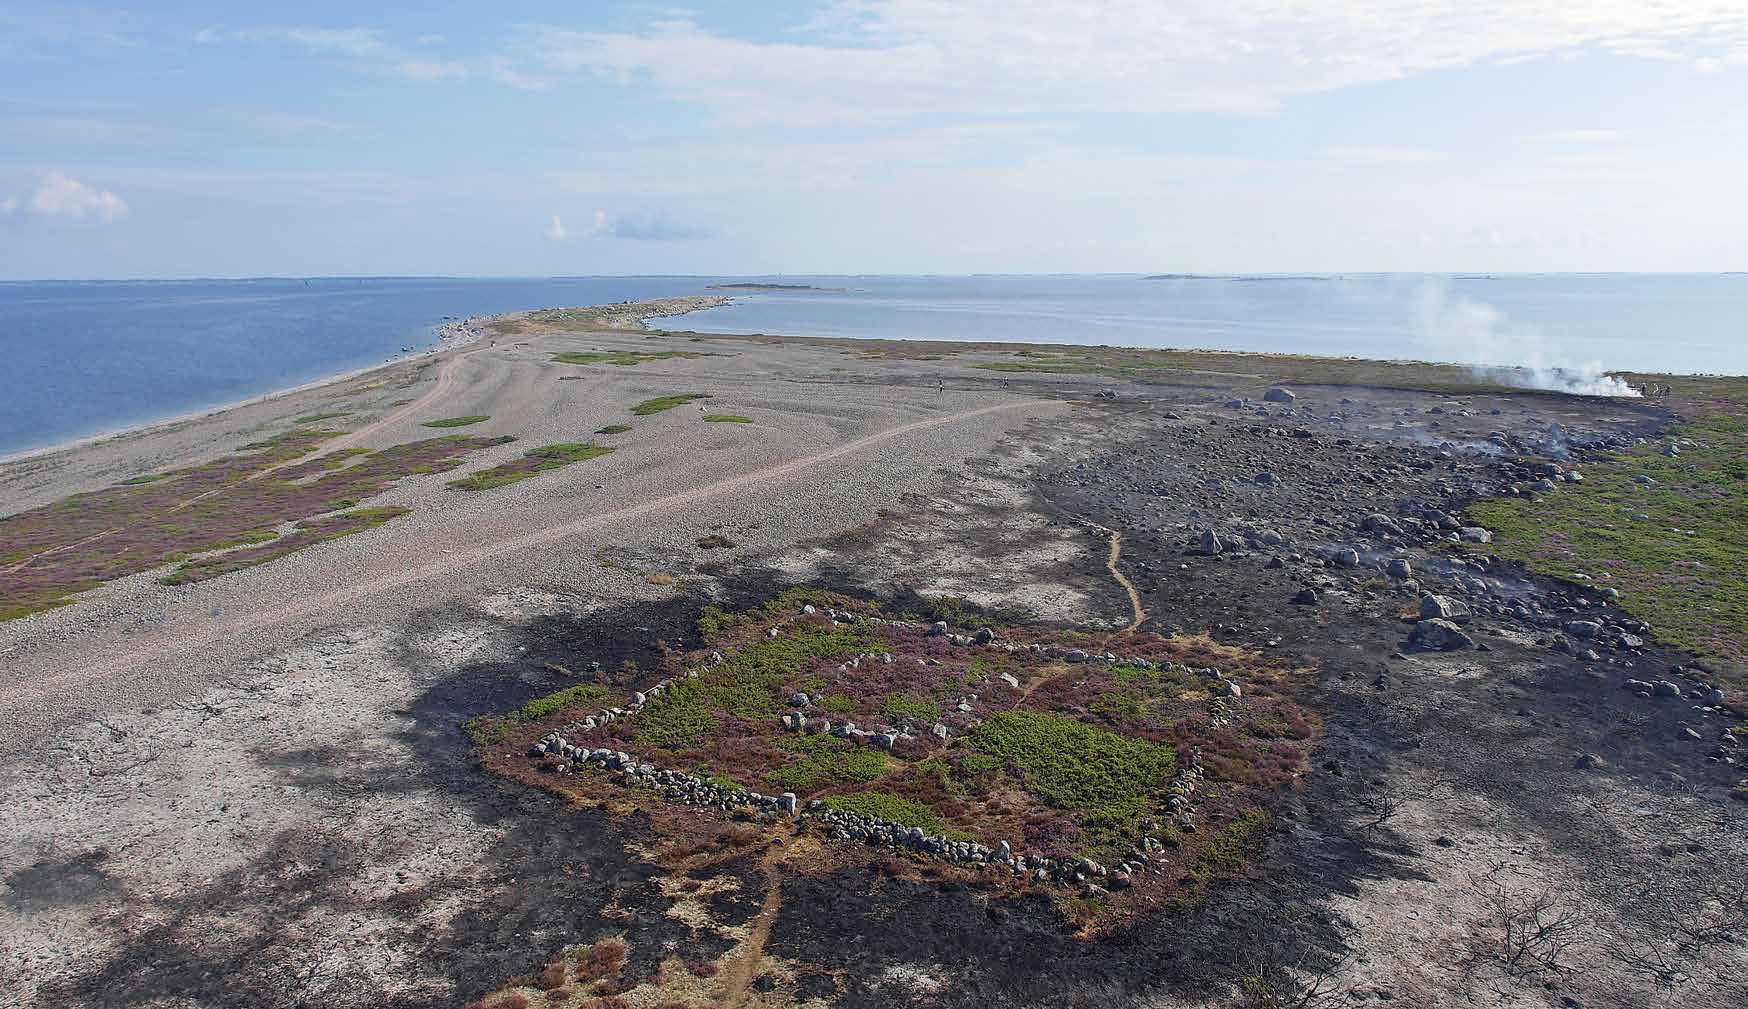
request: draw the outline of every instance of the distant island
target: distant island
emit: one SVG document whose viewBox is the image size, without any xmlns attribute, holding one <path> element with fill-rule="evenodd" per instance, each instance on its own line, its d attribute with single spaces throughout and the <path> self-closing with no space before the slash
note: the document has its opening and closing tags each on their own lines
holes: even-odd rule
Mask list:
<svg viewBox="0 0 1748 1009">
<path fill-rule="evenodd" d="M 708 285 L 708 289 L 717 290 L 752 290 L 807 291 L 844 291 L 849 289 L 838 287 L 824 287 L 802 284 L 762 283 L 727 283 Z"/>
<path fill-rule="evenodd" d="M 1323 281 L 1341 279 L 1338 275 L 1218 275 L 1176 274 L 1169 273 L 1144 276 L 1140 279 L 1150 281 L 1175 280 L 1216 280 L 1238 282 L 1290 281 Z"/>
</svg>

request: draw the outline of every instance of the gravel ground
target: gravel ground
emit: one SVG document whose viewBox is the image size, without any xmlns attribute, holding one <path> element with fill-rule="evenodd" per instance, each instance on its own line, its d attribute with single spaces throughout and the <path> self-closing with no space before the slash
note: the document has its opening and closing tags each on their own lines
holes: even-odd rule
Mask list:
<svg viewBox="0 0 1748 1009">
<path fill-rule="evenodd" d="M 409 714 L 420 696 L 465 662 L 507 652 L 494 627 L 672 595 L 640 573 L 598 558 L 618 553 L 686 559 L 707 530 L 731 528 L 737 548 L 713 555 L 715 562 L 857 527 L 909 495 L 927 495 L 1008 429 L 1063 409 L 1058 403 L 996 391 L 937 391 L 922 365 L 857 364 L 820 348 L 749 344 L 685 345 L 730 355 L 603 368 L 551 364 L 551 350 L 648 346 L 641 335 L 543 335 L 476 347 L 418 371 L 405 365 L 344 384 L 12 466 L 8 504 L 23 508 L 152 468 L 222 453 L 308 412 L 347 409 L 370 428 L 360 442 L 378 448 L 432 435 L 419 421 L 466 414 L 491 415 L 468 433 L 514 435 L 520 440 L 469 462 L 482 469 L 549 442 L 586 439 L 607 423 L 631 423 L 632 432 L 604 438 L 616 452 L 504 488 L 467 494 L 443 486 L 454 474 L 410 477 L 369 504 L 410 504 L 413 513 L 386 526 L 198 585 L 169 589 L 143 573 L 87 594 L 77 605 L 0 625 L 0 797 L 0 873 L 9 884 L 0 907 L 0 995 L 29 1001 L 106 955 L 124 958 L 129 937 L 154 928 L 194 929 L 153 912 L 207 886 L 237 886 L 271 858 L 321 859 L 284 853 L 339 845 L 353 860 L 345 892 L 383 899 L 437 877 L 466 892 L 471 874 L 504 871 L 484 854 L 505 838 L 420 771 L 426 734 L 455 737 L 456 717 L 425 725 Z M 280 926 L 293 927 L 311 962 L 272 956 L 273 977 L 309 990 L 360 984 L 349 968 L 324 981 L 320 958 L 408 924 L 398 913 L 322 907 L 289 923 L 225 919 L 236 943 L 285 941 Z M 748 415 L 754 424 L 704 424 L 698 405 L 633 418 L 630 405 L 669 392 L 707 392 L 709 411 Z M 435 929 L 467 901 L 445 897 L 422 909 Z M 350 829 L 360 821 L 382 827 L 362 849 Z M 87 992 L 82 1004 L 140 1004 L 145 989 L 120 1002 Z M 862 373 L 858 382 L 820 381 L 844 364 Z M 418 614 L 446 613 L 442 631 L 421 631 Z M 403 991 L 411 995 L 446 980 L 407 978 Z M 387 386 L 341 396 L 383 377 Z"/>
</svg>

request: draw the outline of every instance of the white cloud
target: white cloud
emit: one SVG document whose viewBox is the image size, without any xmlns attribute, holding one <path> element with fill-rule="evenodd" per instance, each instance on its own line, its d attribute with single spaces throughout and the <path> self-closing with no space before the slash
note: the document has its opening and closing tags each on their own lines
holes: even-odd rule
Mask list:
<svg viewBox="0 0 1748 1009">
<path fill-rule="evenodd" d="M 45 176 L 31 197 L 28 206 L 30 212 L 41 216 L 83 219 L 88 216 L 108 221 L 124 216 L 129 210 L 124 200 L 111 191 L 94 189 L 59 172 L 52 172 Z"/>
<path fill-rule="evenodd" d="M 16 211 L 19 205 L 18 198 L 9 196 L 0 200 L 0 216 L 6 216 L 10 215 Z"/>
<path fill-rule="evenodd" d="M 1620 130 L 1610 129 L 1569 129 L 1543 134 L 1541 139 L 1560 143 L 1583 144 L 1598 144 L 1617 143 L 1626 139 L 1626 134 Z"/>
<path fill-rule="evenodd" d="M 336 29 L 302 26 L 263 26 L 237 30 L 231 34 L 236 40 L 250 42 L 279 42 L 293 44 L 313 51 L 346 53 L 352 55 L 362 55 L 380 50 L 384 47 L 379 32 L 373 29 L 357 28 Z"/>
<path fill-rule="evenodd" d="M 500 60 L 493 63 L 488 72 L 489 77 L 495 81 L 517 89 L 535 92 L 545 91 L 552 85 L 549 79 L 525 73 L 510 66 L 507 62 Z"/>
<path fill-rule="evenodd" d="M 544 235 L 552 242 L 563 242 L 569 237 L 559 215 L 553 215 Z"/>
<path fill-rule="evenodd" d="M 410 80 L 421 81 L 432 81 L 455 78 L 464 78 L 469 75 L 466 66 L 459 62 L 443 62 L 419 60 L 407 60 L 394 64 L 391 69 L 395 73 Z"/>
<path fill-rule="evenodd" d="M 1358 0 L 1312 5 L 1296 0 L 1103 0 L 1034 0 L 839 0 L 781 42 L 752 42 L 715 33 L 685 19 L 651 20 L 642 31 L 586 32 L 545 28 L 536 36 L 537 57 L 550 72 L 591 72 L 627 82 L 647 79 L 674 97 L 711 107 L 725 122 L 807 125 L 904 121 L 932 114 L 1051 109 L 1181 110 L 1266 114 L 1294 96 L 1486 62 L 1567 54 L 1590 49 L 1649 59 L 1721 59 L 1748 43 L 1748 25 L 1739 0 L 1591 0 L 1522 0 L 1509 4 L 1476 4 L 1469 0 Z"/>
<path fill-rule="evenodd" d="M 439 44 L 446 41 L 446 36 L 439 34 L 425 34 L 419 36 L 416 40 L 417 44 L 422 45 L 432 45 Z"/>
</svg>

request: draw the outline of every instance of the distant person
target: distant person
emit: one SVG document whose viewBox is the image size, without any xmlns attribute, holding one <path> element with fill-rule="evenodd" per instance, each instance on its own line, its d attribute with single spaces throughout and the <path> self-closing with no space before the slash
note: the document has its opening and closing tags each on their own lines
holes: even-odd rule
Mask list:
<svg viewBox="0 0 1748 1009">
<path fill-rule="evenodd" d="M 938 393 L 944 393 L 944 379 L 938 379 Z"/>
</svg>

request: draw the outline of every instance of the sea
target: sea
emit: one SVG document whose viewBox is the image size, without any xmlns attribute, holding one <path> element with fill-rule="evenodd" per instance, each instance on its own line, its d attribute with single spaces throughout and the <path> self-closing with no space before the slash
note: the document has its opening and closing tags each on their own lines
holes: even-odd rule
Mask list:
<svg viewBox="0 0 1748 1009">
<path fill-rule="evenodd" d="M 1199 348 L 1435 361 L 1520 368 L 1533 382 L 1574 391 L 1618 390 L 1599 376 L 1612 370 L 1748 374 L 1748 274 L 1543 274 L 1131 275 L 454 278 L 324 278 L 0 283 L 0 455 L 38 448 L 231 403 L 390 359 L 407 348 L 426 349 L 443 321 L 467 316 L 702 293 L 717 285 L 772 285 L 720 288 L 734 303 L 660 324 L 702 331 L 843 337 Z"/>
</svg>

